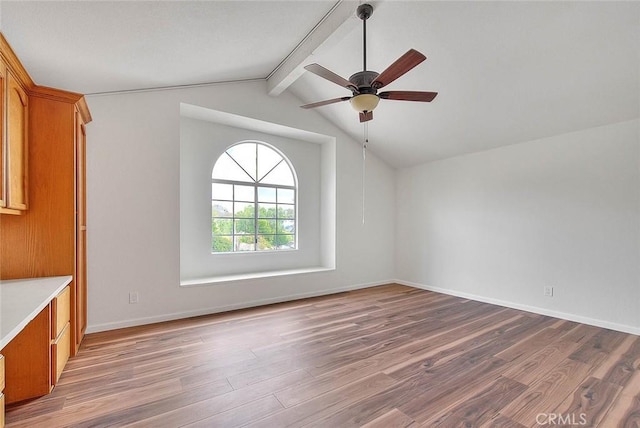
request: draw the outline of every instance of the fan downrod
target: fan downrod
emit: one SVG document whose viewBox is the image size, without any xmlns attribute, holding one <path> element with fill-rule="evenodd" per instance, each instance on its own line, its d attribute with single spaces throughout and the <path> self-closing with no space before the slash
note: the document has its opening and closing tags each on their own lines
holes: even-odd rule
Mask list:
<svg viewBox="0 0 640 428">
<path fill-rule="evenodd" d="M 366 49 L 367 44 L 366 41 L 366 20 L 372 15 L 373 11 L 373 7 L 369 4 L 362 4 L 358 6 L 356 12 L 357 16 L 363 21 L 363 70 L 366 71 L 368 66 L 366 66 L 367 62 Z"/>
</svg>

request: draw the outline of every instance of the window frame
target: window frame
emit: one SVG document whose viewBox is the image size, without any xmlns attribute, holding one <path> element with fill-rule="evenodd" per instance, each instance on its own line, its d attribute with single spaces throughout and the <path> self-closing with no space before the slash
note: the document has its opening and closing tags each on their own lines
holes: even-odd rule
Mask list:
<svg viewBox="0 0 640 428">
<path fill-rule="evenodd" d="M 212 188 L 211 193 L 211 201 L 228 202 L 232 204 L 231 217 L 215 217 L 212 209 L 211 218 L 212 224 L 215 219 L 226 219 L 231 220 L 231 234 L 211 234 L 211 254 L 254 254 L 298 251 L 298 185 L 296 172 L 291 162 L 285 154 L 275 147 L 265 142 L 249 140 L 239 142 L 227 147 L 223 153 L 217 158 L 213 165 L 211 177 Z M 252 236 L 246 233 L 236 234 L 236 219 L 250 219 L 243 217 L 236 217 L 236 203 L 253 203 L 254 207 L 253 214 L 253 250 L 236 250 L 236 237 Z M 220 160 L 225 155 L 230 157 L 243 172 L 254 181 L 244 181 L 213 178 L 213 171 Z M 254 144 L 256 148 L 256 180 L 229 152 L 232 148 L 242 144 Z M 281 158 L 262 178 L 258 179 L 259 150 L 260 144 L 278 154 Z M 266 188 L 275 189 L 276 195 L 274 202 L 261 202 L 275 205 L 275 217 L 260 217 L 259 188 Z M 258 249 L 258 236 L 291 236 L 293 240 L 293 248 L 280 248 Z M 265 178 L 283 162 L 286 164 L 292 176 L 294 185 L 260 183 Z M 231 185 L 232 199 L 216 198 L 213 192 L 213 184 L 220 184 Z M 236 190 L 235 186 L 253 187 L 253 202 L 237 200 L 235 194 Z M 231 237 L 231 251 L 214 251 L 213 244 L 216 236 L 223 237 Z M 259 233 L 259 220 L 275 221 L 275 229 L 273 234 Z M 293 203 L 284 203 L 278 202 L 278 189 L 293 191 Z M 293 221 L 293 233 L 278 233 L 278 221 Z M 279 218 L 279 209 L 281 205 L 293 207 L 293 218 Z"/>
</svg>

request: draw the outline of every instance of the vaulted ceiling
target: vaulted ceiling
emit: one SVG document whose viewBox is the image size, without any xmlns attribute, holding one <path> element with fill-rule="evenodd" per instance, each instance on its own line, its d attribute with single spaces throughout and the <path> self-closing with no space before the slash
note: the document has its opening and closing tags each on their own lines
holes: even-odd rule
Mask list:
<svg viewBox="0 0 640 428">
<path fill-rule="evenodd" d="M 453 2 L 372 0 L 375 10 L 368 24 L 368 68 L 380 72 L 411 47 L 420 51 L 429 59 L 384 89 L 438 91 L 439 95 L 431 104 L 382 100 L 369 126 L 370 148 L 396 168 L 636 118 L 640 116 L 640 2 Z M 274 96 L 287 89 L 304 103 L 349 95 L 349 91 L 304 71 L 301 66 L 315 61 L 345 78 L 362 69 L 362 27 L 354 12 L 360 2 L 352 1 L 19 1 L 1 1 L 0 28 L 37 83 L 87 94 L 252 79 L 267 79 L 269 91 Z M 358 140 L 362 138 L 362 125 L 347 102 L 318 108 L 311 115 L 319 113 Z"/>
</svg>

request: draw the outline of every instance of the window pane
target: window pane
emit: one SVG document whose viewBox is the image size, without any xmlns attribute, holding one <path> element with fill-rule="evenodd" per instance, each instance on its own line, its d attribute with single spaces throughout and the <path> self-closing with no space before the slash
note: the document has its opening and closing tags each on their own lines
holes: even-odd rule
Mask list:
<svg viewBox="0 0 640 428">
<path fill-rule="evenodd" d="M 294 182 L 293 175 L 289 166 L 286 162 L 282 162 L 265 176 L 260 182 L 267 184 L 281 185 L 294 186 Z"/>
<path fill-rule="evenodd" d="M 220 179 L 245 182 L 253 182 L 255 181 L 237 165 L 229 156 L 226 151 L 218 160 L 214 166 L 212 174 L 212 179 Z"/>
<path fill-rule="evenodd" d="M 291 220 L 277 220 L 277 232 L 275 233 L 282 234 L 291 234 L 295 233 L 295 221 Z"/>
<path fill-rule="evenodd" d="M 212 240 L 212 252 L 229 252 L 233 251 L 233 238 L 230 236 L 214 236 Z"/>
<path fill-rule="evenodd" d="M 277 191 L 277 203 L 294 204 L 295 202 L 295 191 L 292 189 L 286 189 L 278 188 Z"/>
<path fill-rule="evenodd" d="M 233 209 L 233 202 L 212 200 L 212 217 L 232 217 Z"/>
<path fill-rule="evenodd" d="M 258 243 L 257 241 L 258 250 L 272 250 L 276 249 L 274 245 L 276 239 L 276 235 L 258 235 Z"/>
<path fill-rule="evenodd" d="M 295 236 L 293 235 L 276 235 L 275 239 L 274 244 L 277 249 L 291 249 L 295 248 Z"/>
<path fill-rule="evenodd" d="M 239 235 L 247 234 L 254 235 L 255 223 L 253 219 L 234 219 L 235 227 L 235 235 Z"/>
<path fill-rule="evenodd" d="M 225 219 L 214 218 L 212 221 L 212 235 L 231 235 L 233 227 L 233 219 Z"/>
<path fill-rule="evenodd" d="M 296 189 L 280 187 L 295 186 L 295 175 L 287 160 L 276 150 L 265 144 L 249 142 L 237 144 L 231 147 L 219 157 L 212 171 L 212 252 L 253 251 L 296 249 Z M 262 181 L 265 185 L 256 185 Z"/>
<path fill-rule="evenodd" d="M 233 186 L 229 184 L 212 183 L 212 199 L 233 200 Z"/>
<path fill-rule="evenodd" d="M 250 186 L 234 185 L 235 195 L 235 200 L 240 201 L 253 202 L 255 199 L 255 187 Z"/>
<path fill-rule="evenodd" d="M 238 144 L 228 149 L 227 152 L 251 177 L 254 182 L 256 179 L 256 143 L 241 143 L 243 144 Z"/>
<path fill-rule="evenodd" d="M 276 205 L 274 204 L 266 204 L 260 203 L 259 206 L 258 218 L 270 218 L 275 219 L 276 217 Z"/>
<path fill-rule="evenodd" d="M 276 189 L 274 188 L 260 187 L 258 189 L 258 201 L 261 202 L 276 202 Z"/>
<path fill-rule="evenodd" d="M 255 247 L 254 236 L 235 236 L 235 251 L 254 251 Z"/>
<path fill-rule="evenodd" d="M 283 159 L 276 151 L 265 145 L 259 144 L 258 147 L 258 181 L 260 180 Z"/>
<path fill-rule="evenodd" d="M 262 220 L 258 220 L 258 233 L 261 234 L 275 234 L 276 232 L 276 221 L 274 220 L 268 220 L 260 219 Z"/>
<path fill-rule="evenodd" d="M 255 203 L 234 202 L 235 217 L 240 218 L 254 218 Z"/>
<path fill-rule="evenodd" d="M 278 207 L 278 218 L 285 219 L 294 219 L 295 217 L 295 206 L 293 205 L 279 204 Z"/>
</svg>

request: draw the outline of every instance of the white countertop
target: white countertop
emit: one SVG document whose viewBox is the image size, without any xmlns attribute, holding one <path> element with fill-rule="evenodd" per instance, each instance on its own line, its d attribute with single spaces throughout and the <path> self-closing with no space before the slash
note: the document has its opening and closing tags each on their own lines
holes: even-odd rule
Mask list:
<svg viewBox="0 0 640 428">
<path fill-rule="evenodd" d="M 48 305 L 50 301 L 72 281 L 72 276 L 59 276 L 57 277 L 50 277 L 10 280 L 0 281 L 0 350 L 6 346 L 18 333 Z"/>
</svg>

